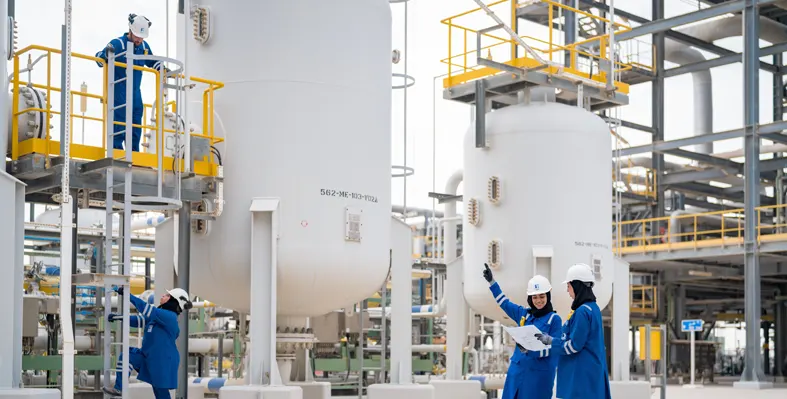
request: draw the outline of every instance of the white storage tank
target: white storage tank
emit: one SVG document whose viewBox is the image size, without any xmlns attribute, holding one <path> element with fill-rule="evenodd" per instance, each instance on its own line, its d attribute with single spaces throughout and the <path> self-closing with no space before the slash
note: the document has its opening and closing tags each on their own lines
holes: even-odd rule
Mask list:
<svg viewBox="0 0 787 399">
<path fill-rule="evenodd" d="M 499 284 L 508 297 L 516 303 L 527 306 L 527 282 L 535 274 L 545 275 L 553 284 L 552 299 L 556 311 L 565 319 L 570 310 L 571 301 L 564 283 L 566 271 L 572 264 L 581 262 L 595 267 L 597 281 L 594 292 L 602 310 L 612 297 L 613 255 L 611 251 L 611 223 L 612 187 L 610 163 L 611 144 L 609 127 L 596 115 L 578 107 L 545 101 L 542 92 L 541 101 L 523 105 L 511 106 L 486 114 L 486 137 L 489 149 L 476 148 L 474 124 L 467 132 L 464 145 L 464 211 L 463 242 L 465 262 L 464 291 L 468 304 L 479 313 L 499 321 L 509 321 L 494 300 L 482 275 L 484 263 L 489 263 Z"/>
<path fill-rule="evenodd" d="M 235 0 L 202 0 L 193 5 L 209 12 L 209 39 L 204 45 L 193 38 L 190 24 L 186 58 L 180 48 L 178 58 L 185 59 L 189 75 L 225 82 L 226 87 L 215 93 L 215 107 L 221 119 L 215 123 L 217 136 L 226 136 L 226 142 L 218 145 L 224 161 L 225 212 L 212 226 L 208 237 L 193 236 L 191 260 L 191 293 L 238 311 L 250 310 L 250 204 L 254 197 L 279 197 L 278 314 L 289 316 L 318 316 L 352 304 L 372 295 L 382 284 L 389 266 L 391 195 L 391 12 L 387 0 L 299 0 L 277 1 Z M 188 116 L 191 121 L 201 121 L 201 104 L 191 103 Z M 190 101 L 202 100 L 198 93 Z"/>
</svg>

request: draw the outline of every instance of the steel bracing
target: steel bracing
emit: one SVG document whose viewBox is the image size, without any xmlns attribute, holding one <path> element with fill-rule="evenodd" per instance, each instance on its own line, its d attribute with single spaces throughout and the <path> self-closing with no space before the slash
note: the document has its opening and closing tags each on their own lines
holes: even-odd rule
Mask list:
<svg viewBox="0 0 787 399">
<path fill-rule="evenodd" d="M 782 40 L 764 39 L 787 32 L 787 5 L 775 0 L 699 0 L 694 11 L 679 15 L 665 15 L 665 0 L 652 0 L 652 15 L 642 16 L 629 12 L 625 2 L 585 0 L 513 1 L 514 29 L 519 35 L 527 35 L 521 20 L 552 28 L 549 38 L 551 56 L 553 36 L 562 37 L 567 65 L 580 58 L 592 64 L 597 56 L 599 72 L 609 71 L 603 61 L 605 45 L 624 47 L 644 38 L 653 56 L 650 62 L 634 61 L 619 53 L 621 92 L 605 93 L 604 88 L 585 84 L 583 95 L 589 97 L 591 109 L 610 122 L 650 139 L 650 144 L 616 147 L 611 154 L 622 209 L 612 227 L 616 253 L 631 263 L 632 271 L 652 273 L 658 286 L 658 321 L 670 323 L 674 339 L 689 339 L 676 324 L 681 318 L 704 317 L 712 327 L 716 314 L 742 313 L 748 328 L 746 338 L 745 367 L 740 382 L 763 386 L 768 374 L 785 375 L 787 367 L 778 360 L 787 358 L 787 227 L 784 174 L 787 163 L 787 122 L 783 118 L 785 93 L 783 52 L 787 51 L 787 33 Z M 715 132 L 712 128 L 712 106 L 695 105 L 695 117 L 710 121 L 675 140 L 665 140 L 665 79 L 686 74 L 711 84 L 710 69 L 741 62 L 742 66 L 743 96 L 728 101 L 742 100 L 744 118 L 737 129 Z M 547 76 L 555 71 L 533 68 L 532 64 L 511 62 L 505 71 L 519 73 L 514 77 L 508 74 L 487 75 L 469 68 L 466 54 L 462 65 L 458 65 L 463 54 L 451 55 L 447 62 L 466 74 L 446 80 L 444 98 L 476 104 L 494 109 L 516 104 L 516 92 L 534 85 L 551 85 L 565 92 L 572 83 Z M 650 126 L 613 118 L 604 111 L 628 104 L 628 86 L 651 83 L 652 118 Z M 744 51 L 740 53 L 713 43 L 721 38 L 698 34 L 697 26 L 727 17 L 734 18 L 737 30 L 723 37 L 742 37 Z M 759 74 L 764 71 L 773 75 L 773 122 L 760 123 Z M 713 142 L 740 138 L 744 148 L 734 154 L 713 152 Z M 762 320 L 765 332 L 774 330 L 776 345 L 764 353 L 760 333 Z M 622 22 L 629 25 L 608 37 L 608 24 Z M 678 60 L 674 54 L 677 47 L 698 55 Z M 665 155 L 682 158 L 691 163 L 665 161 Z M 571 104 L 582 92 L 573 97 L 558 97 L 558 101 Z M 512 60 L 524 53 L 512 45 Z M 665 60 L 679 65 L 667 69 Z M 759 37 L 769 42 L 760 49 Z M 712 89 L 708 89 L 705 99 L 710 102 Z M 456 19 L 446 19 L 451 30 Z M 638 168 L 647 173 L 631 173 Z"/>
</svg>

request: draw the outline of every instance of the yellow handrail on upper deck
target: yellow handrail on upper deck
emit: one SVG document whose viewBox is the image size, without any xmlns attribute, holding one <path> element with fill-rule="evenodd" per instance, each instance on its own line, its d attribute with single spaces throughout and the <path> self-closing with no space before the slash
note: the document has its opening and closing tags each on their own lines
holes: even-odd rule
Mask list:
<svg viewBox="0 0 787 399">
<path fill-rule="evenodd" d="M 440 22 L 448 26 L 448 56 L 440 61 L 447 65 L 447 76 L 443 82 L 444 89 L 477 79 L 501 73 L 501 70 L 478 64 L 473 56 L 468 62 L 468 55 L 473 55 L 479 50 L 499 62 L 516 67 L 530 68 L 542 66 L 535 58 L 527 54 L 521 57 L 516 57 L 516 51 L 519 44 L 510 37 L 501 37 L 487 32 L 481 34 L 482 42 L 480 49 L 476 44 L 476 36 L 479 30 L 490 25 L 486 22 L 477 28 L 462 25 L 457 21 L 469 16 L 482 15 L 482 8 L 475 8 L 444 19 Z M 554 33 L 555 28 L 550 23 L 546 40 L 524 35 L 519 37 L 544 59 L 562 65 L 562 73 L 581 79 L 588 79 L 601 83 L 606 83 L 606 72 L 593 67 L 596 62 L 609 61 L 606 51 L 610 41 L 608 33 L 568 45 L 556 42 L 556 37 L 563 37 Z M 635 68 L 653 71 L 653 46 L 643 44 L 646 48 L 645 55 L 651 57 L 649 65 L 637 61 L 643 52 L 619 54 L 619 59 L 614 60 L 615 72 L 627 71 Z M 555 21 L 555 11 L 568 11 L 609 24 L 611 20 L 550 0 L 538 0 L 547 6 L 549 21 Z M 507 7 L 511 14 L 511 26 L 516 26 L 516 11 L 520 6 L 517 0 L 500 0 L 487 4 L 490 9 L 508 2 Z M 599 55 L 591 54 L 581 49 L 581 45 L 599 41 Z M 630 30 L 629 26 L 614 21 L 617 34 Z M 628 94 L 628 85 L 615 81 L 616 88 Z M 510 52 L 492 52 L 504 44 L 509 44 Z M 550 66 L 544 70 L 551 74 L 561 73 L 558 68 Z M 456 33 L 458 31 L 461 42 L 462 52 L 456 52 L 455 48 L 459 46 Z M 624 46 L 632 44 L 639 46 L 640 42 L 634 39 L 624 42 Z M 569 61 L 565 62 L 565 57 L 554 57 L 559 53 L 567 53 Z M 587 64 L 579 64 L 584 56 Z M 468 37 L 471 33 L 472 37 L 468 45 Z"/>
<path fill-rule="evenodd" d="M 51 102 L 52 92 L 61 92 L 61 88 L 52 85 L 52 62 L 53 54 L 62 54 L 59 49 L 36 45 L 30 45 L 15 53 L 13 75 L 9 83 L 13 85 L 11 158 L 16 161 L 20 156 L 32 153 L 41 153 L 46 155 L 47 159 L 52 155 L 60 155 L 60 143 L 52 139 L 49 121 L 52 115 L 61 115 L 62 111 L 53 111 Z M 73 122 L 75 118 L 101 123 L 102 141 L 101 146 L 91 146 L 84 143 L 74 143 L 74 134 L 70 143 L 71 156 L 76 159 L 95 160 L 106 158 L 106 123 L 108 99 L 107 94 L 108 82 L 107 67 L 102 68 L 103 88 L 100 94 L 86 93 L 76 90 L 70 91 L 72 100 L 76 95 L 101 101 L 101 117 L 78 114 L 72 111 L 68 122 L 73 130 Z M 201 134 L 191 132 L 191 136 L 206 138 L 211 147 L 225 140 L 215 136 L 214 123 L 214 92 L 224 87 L 223 83 L 193 76 L 188 78 L 191 82 L 208 86 L 203 91 L 203 117 Z M 34 51 L 43 51 L 47 60 L 46 75 L 46 83 L 28 82 L 20 80 L 20 57 Z M 19 142 L 18 116 L 29 112 L 40 112 L 46 115 L 44 130 L 45 136 L 41 139 L 33 138 Z M 18 112 L 20 89 L 22 85 L 46 91 L 45 108 L 25 108 Z M 157 155 L 143 151 L 132 155 L 134 165 L 169 170 L 173 169 L 173 157 L 164 157 L 162 165 L 158 165 Z M 144 104 L 144 113 L 142 125 L 131 124 L 145 131 L 149 130 L 157 131 L 160 123 L 164 123 L 162 118 L 157 117 L 154 125 L 148 125 L 143 121 L 148 121 L 147 114 L 148 107 L 155 114 L 163 114 L 166 107 L 174 108 L 174 102 L 157 101 L 155 110 L 151 104 Z M 202 160 L 194 160 L 194 172 L 201 175 L 216 176 L 218 163 L 214 155 L 210 154 Z M 156 81 L 156 99 L 163 99 L 160 82 L 161 76 L 157 70 L 136 65 L 132 69 L 154 74 Z M 72 59 L 107 64 L 104 60 L 97 57 L 72 52 Z M 164 138 L 157 138 L 155 148 L 156 153 L 162 150 Z M 162 131 L 166 133 L 179 134 L 183 133 L 162 126 Z M 121 157 L 124 150 L 115 150 L 115 157 Z M 115 66 L 125 68 L 125 63 L 115 62 Z M 114 121 L 115 125 L 125 126 L 124 122 Z M 183 159 L 176 161 L 182 164 Z"/>
</svg>

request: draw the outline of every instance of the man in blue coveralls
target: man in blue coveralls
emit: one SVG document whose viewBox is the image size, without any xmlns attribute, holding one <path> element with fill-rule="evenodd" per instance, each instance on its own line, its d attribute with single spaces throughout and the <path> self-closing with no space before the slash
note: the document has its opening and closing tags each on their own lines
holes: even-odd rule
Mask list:
<svg viewBox="0 0 787 399">
<path fill-rule="evenodd" d="M 129 294 L 129 300 L 139 313 L 129 317 L 130 327 L 144 329 L 144 333 L 141 348 L 129 348 L 129 366 L 138 372 L 137 380 L 151 384 L 156 399 L 171 398 L 169 390 L 177 388 L 178 371 L 180 358 L 176 345 L 176 340 L 179 335 L 178 317 L 183 311 L 187 312 L 192 306 L 188 293 L 180 288 L 175 288 L 162 296 L 158 307 L 133 295 Z M 118 371 L 116 377 L 114 389 L 103 388 L 104 392 L 113 397 L 119 397 L 122 386 L 122 373 Z M 110 322 L 122 320 L 122 315 L 110 314 L 109 318 Z M 122 367 L 122 354 L 118 360 L 117 367 L 119 371 Z M 120 295 L 124 295 L 123 286 L 114 290 Z"/>
<path fill-rule="evenodd" d="M 110 50 L 117 54 L 122 53 L 132 48 L 135 55 L 153 55 L 150 46 L 143 40 L 149 36 L 149 29 L 152 23 L 145 16 L 130 14 L 128 18 L 129 26 L 129 31 L 117 38 L 112 39 L 104 49 L 96 53 L 96 57 L 107 61 Z M 143 105 L 140 87 L 142 75 L 142 71 L 134 69 L 133 78 L 133 100 L 132 123 L 137 126 L 142 125 Z M 115 122 L 126 123 L 126 107 L 122 106 L 126 103 L 126 80 L 122 80 L 114 85 L 114 106 L 113 117 Z M 113 149 L 124 149 L 126 125 L 114 124 L 114 132 Z M 139 152 L 139 147 L 141 136 L 141 127 L 132 127 L 132 151 Z M 158 69 L 161 61 L 147 60 L 135 60 L 133 65 Z M 117 81 L 126 77 L 126 66 L 120 67 L 116 63 L 114 77 L 108 77 L 112 80 Z M 125 54 L 115 58 L 117 62 L 126 63 L 126 58 Z M 103 67 L 105 63 L 97 62 L 99 67 Z"/>
</svg>

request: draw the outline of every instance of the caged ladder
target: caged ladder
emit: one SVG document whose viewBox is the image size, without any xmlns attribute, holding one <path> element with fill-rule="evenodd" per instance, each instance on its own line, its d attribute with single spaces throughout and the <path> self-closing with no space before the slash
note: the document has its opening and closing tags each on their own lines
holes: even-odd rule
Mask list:
<svg viewBox="0 0 787 399">
<path fill-rule="evenodd" d="M 108 47 L 106 68 L 107 78 L 106 159 L 96 162 L 96 169 L 106 169 L 106 209 L 104 274 L 91 275 L 91 281 L 83 281 L 79 284 L 104 288 L 103 308 L 104 312 L 103 353 L 104 387 L 109 388 L 112 374 L 122 370 L 132 371 L 129 361 L 130 309 L 131 248 L 131 211 L 165 211 L 181 209 L 180 193 L 181 171 L 174 166 L 172 176 L 163 174 L 164 160 L 164 126 L 163 122 L 165 89 L 175 89 L 175 120 L 186 120 L 179 114 L 184 108 L 179 103 L 185 103 L 185 86 L 182 81 L 182 63 L 171 58 L 149 55 L 135 55 L 132 50 L 115 53 L 114 48 Z M 156 189 L 153 195 L 133 196 L 134 186 L 132 139 L 133 106 L 128 108 L 128 103 L 133 101 L 134 60 L 156 60 L 159 72 L 156 83 L 158 87 L 154 113 L 158 122 L 156 128 L 157 154 Z M 109 317 L 112 307 L 111 297 L 115 286 L 124 288 L 125 295 L 119 296 L 118 305 L 122 313 L 121 337 L 114 337 L 109 327 Z M 185 123 L 175 125 L 175 144 L 177 149 L 182 149 L 182 154 L 188 155 L 190 142 Z M 125 131 L 114 132 L 114 113 L 115 109 L 124 109 L 126 116 Z M 126 104 L 114 105 L 115 85 L 126 81 Z M 125 149 L 123 158 L 115 158 L 114 136 L 125 133 Z M 126 77 L 115 80 L 116 59 L 126 55 Z M 129 373 L 125 371 L 122 375 L 122 390 L 119 397 L 127 399 Z M 116 235 L 114 225 L 114 213 L 119 213 L 119 224 Z M 122 356 L 113 368 L 113 351 Z M 164 68 L 165 63 L 178 65 L 175 70 L 169 71 Z M 118 246 L 118 258 L 113 258 L 113 244 Z M 175 85 L 165 84 L 166 77 L 175 79 Z M 122 196 L 122 201 L 115 201 L 116 188 Z M 184 162 L 185 169 L 190 171 L 190 162 Z M 186 140 L 181 140 L 181 136 L 186 136 Z"/>
</svg>

